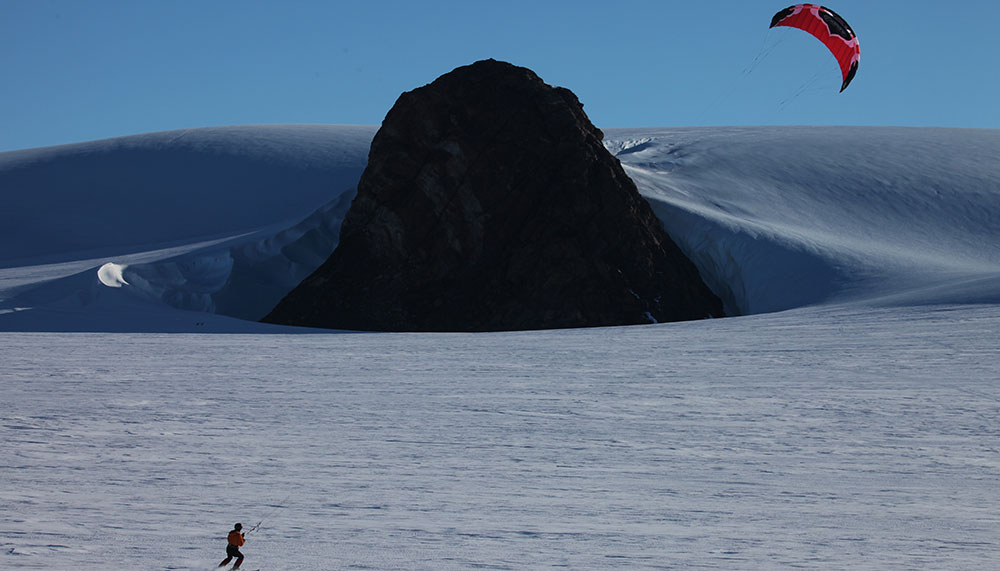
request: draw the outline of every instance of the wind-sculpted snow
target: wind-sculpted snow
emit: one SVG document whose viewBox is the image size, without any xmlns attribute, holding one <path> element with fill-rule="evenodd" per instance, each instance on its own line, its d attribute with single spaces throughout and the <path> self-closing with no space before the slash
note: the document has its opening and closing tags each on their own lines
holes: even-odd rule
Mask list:
<svg viewBox="0 0 1000 571">
<path fill-rule="evenodd" d="M 279 223 L 290 224 L 354 185 L 366 163 L 367 149 L 375 128 L 362 126 L 250 126 L 180 130 L 54 147 L 0 153 L 0 233 L 0 267 L 138 252 L 249 232 Z"/>
<path fill-rule="evenodd" d="M 829 301 L 887 299 L 895 303 L 979 301 L 1000 302 L 1000 162 L 1000 131 L 976 130 L 860 128 L 721 128 L 717 129 L 650 129 L 608 130 L 606 145 L 615 152 L 679 244 L 696 262 L 717 293 L 725 299 L 730 310 L 746 314 L 781 310 Z M 948 283 L 957 287 L 952 296 Z"/>
<path fill-rule="evenodd" d="M 653 200 L 669 228 L 679 221 L 678 235 L 689 245 L 689 251 L 719 267 L 741 308 L 747 312 L 771 311 L 826 299 L 900 292 L 949 276 L 990 275 L 1000 270 L 1000 252 L 996 248 L 1000 215 L 1000 171 L 994 159 L 1000 149 L 1000 135 L 997 131 L 839 128 L 759 128 L 641 132 L 656 140 L 640 152 L 621 156 L 647 197 Z M 833 279 L 808 280 L 818 270 Z"/>
<path fill-rule="evenodd" d="M 9 207 L 0 211 L 0 327 L 21 330 L 118 330 L 136 327 L 135 312 L 148 311 L 150 320 L 139 330 L 174 329 L 181 321 L 200 330 L 215 323 L 224 330 L 255 328 L 215 318 L 213 313 L 256 321 L 286 293 L 325 260 L 337 243 L 339 226 L 364 166 L 374 126 L 260 126 L 196 129 L 0 154 L 0 194 Z M 108 292 L 101 267 L 120 270 L 120 291 Z M 201 317 L 167 316 L 170 308 L 210 313 Z"/>
<path fill-rule="evenodd" d="M 200 312 L 195 315 L 177 314 L 168 329 L 224 323 L 223 329 L 261 330 L 262 326 L 217 320 L 218 315 L 255 321 L 324 260 L 336 246 L 340 224 L 365 163 L 374 127 L 290 126 L 189 130 L 0 154 L 0 192 L 7 207 L 0 213 L 0 330 L 119 330 L 143 306 L 151 312 L 147 331 L 172 308 Z M 709 286 L 725 300 L 729 314 L 754 314 L 829 303 L 909 304 L 1000 302 L 1000 172 L 1000 132 L 983 130 L 868 128 L 771 128 L 608 129 L 605 144 L 619 157 L 676 242 L 693 259 Z M 122 268 L 111 289 L 99 280 L 101 267 Z"/>
<path fill-rule="evenodd" d="M 284 230 L 267 230 L 226 240 L 195 244 L 191 246 L 117 258 L 131 263 L 106 263 L 94 272 L 92 267 L 52 281 L 8 288 L 9 299 L 0 302 L 0 320 L 6 307 L 8 325 L 15 330 L 44 330 L 48 328 L 71 331 L 86 330 L 120 331 L 138 327 L 139 331 L 177 330 L 178 322 L 188 322 L 180 330 L 190 329 L 222 331 L 263 329 L 253 323 L 273 307 L 278 300 L 319 266 L 336 246 L 341 222 L 354 192 L 345 190 L 335 201 L 325 205 L 299 223 Z M 135 323 L 134 314 L 148 312 L 151 321 L 143 325 Z M 42 274 L 55 273 L 74 264 L 55 264 Z M 217 314 L 251 321 L 241 324 L 227 320 L 218 320 Z M 184 312 L 199 312 L 194 316 L 183 317 Z M 171 315 L 170 309 L 186 311 Z"/>
<path fill-rule="evenodd" d="M 156 262 L 130 265 L 123 272 L 123 277 L 143 295 L 180 309 L 220 314 L 255 321 L 268 312 L 278 300 L 322 264 L 338 243 L 340 226 L 354 192 L 345 190 L 335 201 L 325 205 L 301 222 L 292 227 L 275 233 L 265 232 Z"/>
</svg>

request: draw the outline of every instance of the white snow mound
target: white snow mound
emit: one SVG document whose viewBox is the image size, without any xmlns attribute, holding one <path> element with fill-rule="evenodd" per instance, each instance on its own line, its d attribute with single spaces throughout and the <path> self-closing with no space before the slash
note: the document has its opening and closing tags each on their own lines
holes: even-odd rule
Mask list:
<svg viewBox="0 0 1000 571">
<path fill-rule="evenodd" d="M 109 262 L 100 267 L 97 273 L 99 281 L 105 286 L 115 288 L 119 288 L 125 285 L 129 285 L 123 276 L 123 272 L 127 267 L 127 265 L 121 265 Z"/>
</svg>

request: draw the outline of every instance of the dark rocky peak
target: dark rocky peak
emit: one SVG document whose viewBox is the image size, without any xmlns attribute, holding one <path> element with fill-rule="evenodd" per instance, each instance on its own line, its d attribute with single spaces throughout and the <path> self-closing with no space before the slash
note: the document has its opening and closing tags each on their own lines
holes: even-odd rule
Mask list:
<svg viewBox="0 0 1000 571">
<path fill-rule="evenodd" d="M 459 68 L 418 89 L 402 94 L 386 117 L 371 146 L 368 163 L 342 227 L 339 245 L 326 263 L 287 296 L 264 321 L 319 327 L 387 331 L 486 331 L 639 324 L 722 316 L 721 302 L 704 284 L 693 264 L 680 252 L 616 159 L 602 146 L 603 133 L 590 122 L 576 96 L 567 89 L 548 86 L 532 70 L 488 59 Z"/>
</svg>

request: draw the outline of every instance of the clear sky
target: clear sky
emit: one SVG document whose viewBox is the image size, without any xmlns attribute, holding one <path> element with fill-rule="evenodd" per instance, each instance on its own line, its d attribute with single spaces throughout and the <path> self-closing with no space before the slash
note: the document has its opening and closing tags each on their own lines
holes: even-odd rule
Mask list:
<svg viewBox="0 0 1000 571">
<path fill-rule="evenodd" d="M 859 35 L 862 55 L 859 73 L 847 91 L 838 94 L 841 78 L 835 60 L 818 41 L 798 29 L 767 29 L 773 14 L 791 2 L 755 0 L 570 0 L 443 1 L 439 0 L 306 1 L 300 0 L 0 0 L 0 151 L 189 127 L 273 123 L 379 124 L 399 94 L 429 82 L 456 67 L 490 57 L 532 68 L 548 83 L 573 89 L 598 127 L 717 125 L 886 125 L 1000 128 L 1000 44 L 996 39 L 1000 10 L 997 0 L 936 1 L 914 0 L 831 0 L 825 3 L 845 18 Z"/>
</svg>

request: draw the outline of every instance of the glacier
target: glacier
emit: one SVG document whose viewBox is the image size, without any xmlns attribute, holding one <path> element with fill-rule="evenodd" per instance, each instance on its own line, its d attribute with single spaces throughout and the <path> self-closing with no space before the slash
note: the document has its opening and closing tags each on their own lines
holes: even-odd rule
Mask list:
<svg viewBox="0 0 1000 571">
<path fill-rule="evenodd" d="M 129 315 L 145 303 L 154 314 L 170 308 L 255 321 L 332 253 L 376 128 L 360 126 L 269 126 L 188 130 L 0 154 L 0 183 L 10 207 L 4 210 L 0 276 L 0 329 L 72 330 L 114 327 L 108 309 L 100 310 L 102 326 L 87 317 L 69 318 L 69 310 L 84 312 L 102 296 L 126 297 Z M 606 146 L 619 158 L 673 236 L 733 315 L 750 315 L 846 301 L 893 303 L 997 302 L 1000 256 L 996 247 L 1000 177 L 994 164 L 1000 138 L 996 131 L 922 128 L 763 127 L 753 128 L 607 129 Z M 109 292 L 95 277 L 105 263 L 124 265 L 121 291 Z M 39 317 L 57 304 L 65 317 Z M 227 322 L 226 328 L 255 327 Z"/>
<path fill-rule="evenodd" d="M 872 127 L 605 128 L 605 142 L 734 317 L 686 323 L 554 331 L 471 334 L 360 334 L 270 326 L 252 321 L 329 254 L 365 163 L 374 126 L 288 125 L 192 129 L 0 154 L 0 568 L 211 569 L 224 557 L 225 534 L 235 521 L 262 525 L 245 546 L 247 569 L 521 569 L 559 567 L 597 569 L 986 568 L 1000 557 L 1000 450 L 1000 248 L 1000 132 L 994 130 Z"/>
</svg>

